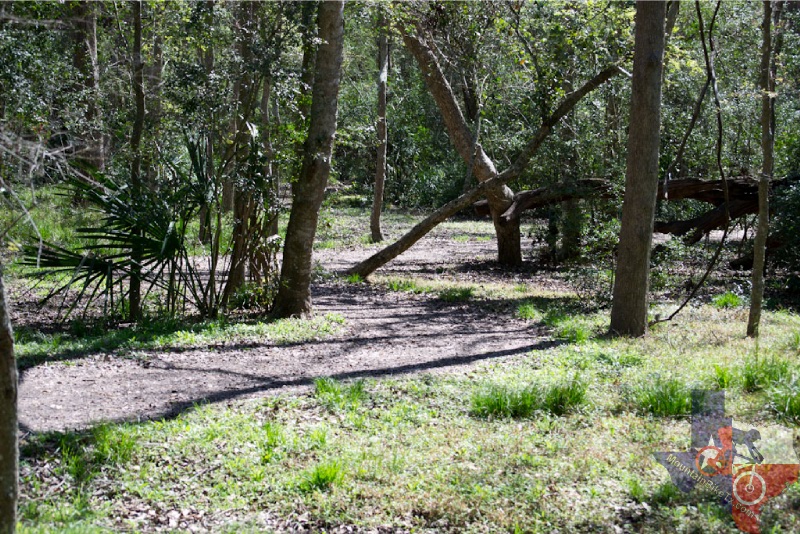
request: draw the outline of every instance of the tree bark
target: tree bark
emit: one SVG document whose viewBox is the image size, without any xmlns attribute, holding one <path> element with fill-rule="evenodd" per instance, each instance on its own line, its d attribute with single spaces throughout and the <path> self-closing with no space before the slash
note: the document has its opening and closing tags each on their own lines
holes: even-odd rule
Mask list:
<svg viewBox="0 0 800 534">
<path fill-rule="evenodd" d="M 479 184 L 457 198 L 441 207 L 415 226 L 400 239 L 346 271 L 345 274 L 358 274 L 365 278 L 409 248 L 436 226 L 459 211 L 469 206 L 483 196 L 487 196 L 486 191 L 500 186 L 520 176 L 530 160 L 550 134 L 553 128 L 581 99 L 621 71 L 618 67 L 608 67 L 588 81 L 579 89 L 569 94 L 545 121 L 525 146 L 512 165 L 499 174 Z"/>
<path fill-rule="evenodd" d="M 772 0 L 764 0 L 763 5 L 762 40 L 759 86 L 761 93 L 761 125 L 762 137 L 761 141 L 763 157 L 762 169 L 759 180 L 758 195 L 758 220 L 754 242 L 751 294 L 751 302 L 746 333 L 748 337 L 758 337 L 762 308 L 764 288 L 764 274 L 766 251 L 766 245 L 769 229 L 769 190 L 774 168 L 774 136 L 775 120 L 774 116 L 775 94 L 775 82 L 772 70 L 772 32 L 773 4 Z"/>
<path fill-rule="evenodd" d="M 18 375 L 14 351 L 14 343 L 9 311 L 2 276 L 2 266 L 0 266 L 0 393 L 1 397 L 0 402 L 0 534 L 14 533 L 16 526 L 16 510 L 18 495 L 18 420 L 17 405 Z"/>
<path fill-rule="evenodd" d="M 388 36 L 386 16 L 382 6 L 378 6 L 379 16 L 377 24 L 378 28 L 378 66 L 379 72 L 377 86 L 378 99 L 377 108 L 377 122 L 376 126 L 378 146 L 373 201 L 370 223 L 371 237 L 372 242 L 381 242 L 383 238 L 380 221 L 383 202 L 384 188 L 386 173 L 387 151 L 387 121 L 386 117 L 387 103 L 388 53 Z"/>
<path fill-rule="evenodd" d="M 139 198 L 142 194 L 141 165 L 142 161 L 141 146 L 144 125 L 145 111 L 144 83 L 143 78 L 144 65 L 142 59 L 142 4 L 141 0 L 132 1 L 134 33 L 132 63 L 132 75 L 135 106 L 135 112 L 133 128 L 130 143 L 132 155 L 131 168 L 131 186 L 134 198 Z M 131 254 L 131 274 L 129 292 L 129 321 L 135 321 L 141 317 L 141 267 L 142 251 L 135 247 Z"/>
<path fill-rule="evenodd" d="M 98 104 L 100 92 L 100 75 L 97 51 L 97 37 L 96 32 L 98 3 L 82 0 L 75 4 L 74 11 L 74 21 L 75 27 L 73 35 L 74 40 L 73 63 L 81 78 L 80 88 L 86 99 L 86 110 L 85 114 L 86 128 L 81 134 L 85 137 L 80 152 L 80 159 L 99 171 L 103 171 L 105 166 L 105 147 L 102 129 L 99 125 L 100 113 Z"/>
<path fill-rule="evenodd" d="M 480 145 L 476 143 L 449 83 L 444 75 L 436 57 L 424 36 L 424 31 L 418 24 L 415 35 L 403 34 L 404 43 L 417 61 L 424 75 L 427 86 L 439 109 L 451 140 L 458 153 L 467 165 L 472 165 L 472 173 L 479 182 L 486 182 L 497 174 L 496 167 Z M 513 192 L 507 185 L 503 184 L 486 191 L 498 242 L 498 263 L 509 266 L 519 266 L 522 262 L 521 244 L 518 220 L 505 221 L 500 217 L 513 202 Z"/>
<path fill-rule="evenodd" d="M 313 312 L 310 291 L 312 252 L 319 212 L 330 171 L 332 151 L 336 127 L 343 49 L 343 0 L 320 2 L 318 18 L 319 35 L 321 42 L 318 49 L 312 93 L 309 132 L 305 144 L 303 163 L 300 175 L 292 188 L 293 198 L 284 251 L 279 290 L 273 314 L 277 317 L 304 316 Z"/>
<path fill-rule="evenodd" d="M 641 336 L 646 334 L 650 254 L 658 183 L 660 130 L 661 83 L 665 37 L 665 2 L 638 0 L 635 21 L 635 45 L 626 180 L 611 317 L 611 332 L 616 335 Z"/>
</svg>

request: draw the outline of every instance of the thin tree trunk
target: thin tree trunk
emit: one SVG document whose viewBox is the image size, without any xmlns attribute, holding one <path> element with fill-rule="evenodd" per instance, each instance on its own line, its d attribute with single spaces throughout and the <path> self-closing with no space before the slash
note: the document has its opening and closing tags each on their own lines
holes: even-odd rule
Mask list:
<svg viewBox="0 0 800 534">
<path fill-rule="evenodd" d="M 84 92 L 86 107 L 85 117 L 86 123 L 86 131 L 81 133 L 85 138 L 81 152 L 80 159 L 100 171 L 104 171 L 105 163 L 104 154 L 105 150 L 102 129 L 99 125 L 100 113 L 98 104 L 100 91 L 99 85 L 100 81 L 99 66 L 97 52 L 97 37 L 96 32 L 98 3 L 83 0 L 76 3 L 74 15 L 75 22 L 73 63 L 81 78 L 80 90 Z"/>
<path fill-rule="evenodd" d="M 764 0 L 763 5 L 762 40 L 759 86 L 761 93 L 761 123 L 762 137 L 761 141 L 763 157 L 762 170 L 759 180 L 758 195 L 759 212 L 754 243 L 751 296 L 751 301 L 747 329 L 747 337 L 758 337 L 761 317 L 764 288 L 764 275 L 767 239 L 769 228 L 769 190 L 774 168 L 774 127 L 775 83 L 772 71 L 772 34 L 773 4 L 772 0 Z"/>
<path fill-rule="evenodd" d="M 635 45 L 626 180 L 611 317 L 611 330 L 614 334 L 628 336 L 641 336 L 646 333 L 650 255 L 658 184 L 659 161 L 661 88 L 665 34 L 665 2 L 638 0 L 635 21 Z"/>
<path fill-rule="evenodd" d="M 331 158 L 336 127 L 343 49 L 343 0 L 320 2 L 318 20 L 320 43 L 317 54 L 311 104 L 309 132 L 305 145 L 302 169 L 297 181 L 293 185 L 293 201 L 284 249 L 279 291 L 276 298 L 274 315 L 278 317 L 302 316 L 310 314 L 312 310 L 310 289 L 312 252 L 319 212 L 330 171 Z"/>
<path fill-rule="evenodd" d="M 387 145 L 387 122 L 386 118 L 387 102 L 388 54 L 388 42 L 386 17 L 382 6 L 379 6 L 378 33 L 378 63 L 379 73 L 377 85 L 378 90 L 377 123 L 376 127 L 378 144 L 377 159 L 373 203 L 370 224 L 372 242 L 379 242 L 383 240 L 380 221 L 383 202 L 384 186 L 386 175 Z"/>
<path fill-rule="evenodd" d="M 2 276 L 2 268 L 0 264 L 0 396 L 0 465 L 0 534 L 14 533 L 16 526 L 16 510 L 18 495 L 18 416 L 17 407 L 18 375 L 14 350 L 14 343 L 9 311 Z"/>
<path fill-rule="evenodd" d="M 144 86 L 143 76 L 144 66 L 142 59 L 142 0 L 133 0 L 133 11 L 134 36 L 133 47 L 133 71 L 132 75 L 135 106 L 135 115 L 131 140 L 132 161 L 131 166 L 131 185 L 134 199 L 138 199 L 142 194 L 141 165 L 142 161 L 141 146 L 145 115 Z M 138 247 L 134 247 L 131 254 L 132 265 L 131 272 L 129 302 L 129 321 L 136 321 L 141 315 L 141 268 L 142 252 Z"/>
</svg>

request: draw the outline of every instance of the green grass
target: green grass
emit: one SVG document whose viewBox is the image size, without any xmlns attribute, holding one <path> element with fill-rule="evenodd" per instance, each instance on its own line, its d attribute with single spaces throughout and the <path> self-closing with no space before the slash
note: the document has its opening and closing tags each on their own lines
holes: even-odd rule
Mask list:
<svg viewBox="0 0 800 534">
<path fill-rule="evenodd" d="M 351 409 L 356 407 L 367 398 L 367 394 L 364 380 L 357 380 L 349 384 L 339 382 L 332 378 L 326 377 L 322 377 L 314 380 L 314 394 L 324 405 L 332 409 L 347 407 Z"/>
<path fill-rule="evenodd" d="M 753 392 L 758 391 L 777 383 L 789 377 L 791 373 L 789 362 L 777 356 L 761 357 L 755 355 L 747 358 L 741 369 L 741 375 L 742 387 L 749 392 Z"/>
<path fill-rule="evenodd" d="M 721 514 L 713 495 L 680 493 L 651 453 L 687 449 L 690 433 L 691 388 L 698 383 L 725 389 L 728 412 L 755 426 L 779 422 L 787 426 L 799 424 L 792 334 L 800 331 L 800 318 L 795 313 L 766 311 L 758 348 L 743 335 L 742 309 L 707 306 L 690 307 L 673 322 L 656 326 L 642 339 L 612 339 L 596 335 L 607 326 L 607 314 L 584 312 L 573 295 L 547 293 L 533 283 L 475 284 L 445 274 L 438 278 L 377 278 L 377 286 L 439 298 L 441 290 L 472 288 L 469 305 L 543 323 L 560 342 L 549 339 L 528 353 L 488 358 L 463 371 L 345 380 L 319 377 L 308 393 L 289 393 L 263 400 L 234 400 L 191 408 L 174 418 L 133 424 L 105 424 L 81 433 L 27 434 L 23 436 L 20 517 L 22 532 L 150 531 L 167 526 L 157 521 L 172 509 L 215 518 L 216 532 L 265 531 L 263 516 L 301 522 L 311 531 L 330 531 L 345 525 L 364 530 L 388 528 L 422 532 L 589 532 L 615 529 L 642 532 L 735 532 L 730 515 Z M 331 316 L 326 323 L 244 324 L 155 324 L 119 333 L 78 323 L 71 330 L 49 337 L 22 329 L 16 334 L 24 350 L 58 354 L 108 344 L 119 349 L 213 342 L 220 339 L 284 340 L 320 337 L 341 331 L 341 317 Z M 793 532 L 800 530 L 800 492 L 795 485 L 770 513 L 762 531 Z M 749 367 L 758 392 L 745 388 L 744 369 Z"/>
<path fill-rule="evenodd" d="M 491 384 L 480 388 L 473 393 L 471 400 L 471 413 L 478 417 L 492 417 L 525 418 L 532 416 L 535 412 L 540 411 L 548 412 L 555 415 L 563 415 L 576 408 L 586 404 L 587 385 L 580 377 L 571 377 L 548 384 L 535 384 L 524 387 L 516 387 L 499 384 Z"/>
<path fill-rule="evenodd" d="M 783 379 L 767 391 L 768 404 L 771 409 L 779 415 L 781 419 L 796 424 L 800 423 L 800 373 L 795 369 L 795 374 L 789 378 L 788 377 Z"/>
<path fill-rule="evenodd" d="M 538 321 L 542 319 L 542 315 L 533 302 L 526 301 L 519 304 L 517 308 L 516 315 L 519 318 L 526 320 L 534 321 Z"/>
<path fill-rule="evenodd" d="M 731 308 L 735 308 L 743 306 L 743 299 L 738 295 L 729 291 L 728 292 L 715 296 L 712 300 L 712 305 L 718 309 Z"/>
<path fill-rule="evenodd" d="M 691 387 L 679 379 L 675 378 L 665 378 L 660 375 L 649 377 L 633 389 L 633 402 L 639 411 L 660 417 L 678 417 L 690 415 L 692 406 Z"/>
<path fill-rule="evenodd" d="M 343 328 L 344 318 L 335 313 L 308 319 L 282 319 L 277 321 L 248 323 L 229 322 L 225 319 L 192 323 L 178 320 L 158 320 L 146 321 L 134 326 L 116 329 L 106 329 L 101 324 L 89 325 L 76 321 L 68 332 L 45 334 L 22 328 L 15 330 L 15 350 L 19 366 L 25 368 L 47 361 L 71 358 L 98 352 L 119 351 L 126 353 L 131 351 L 177 347 L 200 347 L 227 342 L 250 343 L 268 342 L 276 344 L 301 343 L 338 334 Z"/>
<path fill-rule="evenodd" d="M 299 487 L 303 492 L 320 491 L 330 490 L 333 486 L 341 484 L 344 478 L 344 470 L 342 464 L 337 461 L 329 461 L 318 464 L 303 474 Z"/>
<path fill-rule="evenodd" d="M 473 287 L 454 287 L 445 289 L 438 291 L 438 298 L 446 302 L 454 303 L 457 302 L 466 302 L 473 298 L 475 291 Z"/>
</svg>

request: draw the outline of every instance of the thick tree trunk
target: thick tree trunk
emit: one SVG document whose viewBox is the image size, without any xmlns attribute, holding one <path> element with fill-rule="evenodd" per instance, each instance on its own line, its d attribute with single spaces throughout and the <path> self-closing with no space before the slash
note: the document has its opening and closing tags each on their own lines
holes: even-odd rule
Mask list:
<svg viewBox="0 0 800 534">
<path fill-rule="evenodd" d="M 762 95 L 761 123 L 762 137 L 761 141 L 763 158 L 758 190 L 758 220 L 754 242 L 751 294 L 751 301 L 747 329 L 747 337 L 758 337 L 761 316 L 764 287 L 764 276 L 766 245 L 769 229 L 769 190 L 774 167 L 774 126 L 775 84 L 772 69 L 772 30 L 773 4 L 772 0 L 765 0 L 763 3 L 762 42 L 759 87 Z"/>
<path fill-rule="evenodd" d="M 132 154 L 131 171 L 131 185 L 133 193 L 133 198 L 138 198 L 142 193 L 141 165 L 142 161 L 141 142 L 144 125 L 145 111 L 142 51 L 142 0 L 133 0 L 133 20 L 134 28 L 132 77 L 135 108 L 134 122 L 130 144 Z M 131 255 L 132 266 L 129 293 L 129 321 L 135 321 L 141 317 L 141 269 L 142 251 L 137 248 L 133 248 Z"/>
<path fill-rule="evenodd" d="M 439 109 L 451 140 L 458 153 L 467 165 L 472 165 L 472 173 L 479 182 L 485 182 L 497 175 L 495 165 L 475 139 L 460 108 L 450 85 L 444 75 L 437 59 L 431 48 L 425 39 L 423 29 L 418 26 L 415 35 L 404 33 L 403 38 L 406 46 L 417 61 L 424 75 L 427 86 Z M 507 222 L 501 219 L 502 213 L 506 211 L 513 201 L 513 192 L 507 185 L 502 184 L 486 192 L 498 242 L 498 263 L 509 266 L 519 266 L 522 262 L 521 246 L 518 221 Z"/>
<path fill-rule="evenodd" d="M 611 332 L 618 335 L 641 336 L 646 334 L 650 254 L 658 183 L 660 130 L 661 81 L 665 38 L 665 1 L 641 1 L 637 2 L 635 24 L 635 45 L 626 180 L 611 317 Z"/>
<path fill-rule="evenodd" d="M 346 274 L 358 274 L 365 278 L 384 265 L 404 252 L 440 223 L 474 203 L 483 196 L 487 196 L 486 190 L 495 189 L 520 176 L 530 160 L 550 134 L 553 128 L 581 99 L 621 71 L 616 67 L 608 67 L 588 81 L 579 89 L 569 94 L 556 109 L 551 116 L 546 119 L 536 133 L 527 143 L 512 165 L 499 174 L 478 185 L 454 200 L 446 204 L 424 219 L 398 240 L 375 254 L 346 271 Z M 518 224 L 519 218 L 508 212 L 510 224 Z M 504 214 L 499 214 L 502 219 Z"/>
<path fill-rule="evenodd" d="M 16 510 L 18 495 L 18 425 L 17 402 L 18 375 L 14 351 L 13 335 L 2 276 L 2 266 L 0 265 L 0 428 L 0 534 L 13 533 L 16 527 Z"/>
<path fill-rule="evenodd" d="M 387 122 L 386 118 L 388 66 L 389 59 L 388 52 L 388 34 L 386 17 L 382 6 L 379 6 L 378 33 L 378 66 L 379 72 L 377 86 L 378 99 L 377 108 L 377 123 L 376 127 L 378 144 L 374 193 L 370 223 L 371 237 L 372 242 L 379 242 L 383 240 L 380 221 L 383 202 L 384 186 L 386 175 L 387 147 Z"/>
<path fill-rule="evenodd" d="M 343 50 L 343 1 L 324 1 L 319 4 L 318 24 L 321 43 L 318 49 L 312 93 L 309 132 L 306 140 L 302 167 L 300 175 L 292 188 L 293 200 L 284 249 L 279 291 L 275 303 L 274 315 L 278 317 L 303 316 L 311 313 L 312 307 L 310 289 L 312 252 L 319 212 L 330 171 L 331 158 L 336 128 L 339 89 Z"/>
</svg>

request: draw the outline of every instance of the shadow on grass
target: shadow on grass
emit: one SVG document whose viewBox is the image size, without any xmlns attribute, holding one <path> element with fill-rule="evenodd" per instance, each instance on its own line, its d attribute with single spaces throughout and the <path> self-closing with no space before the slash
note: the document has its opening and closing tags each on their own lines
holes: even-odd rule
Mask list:
<svg viewBox="0 0 800 534">
<path fill-rule="evenodd" d="M 46 334 L 35 328 L 20 327 L 15 329 L 15 338 L 18 368 L 22 371 L 46 362 L 54 362 L 87 358 L 94 354 L 118 351 L 122 352 L 157 349 L 167 351 L 190 349 L 200 345 L 204 347 L 215 347 L 238 337 L 235 330 L 242 327 L 272 324 L 277 322 L 266 317 L 249 316 L 236 320 L 222 319 L 202 321 L 190 318 L 149 319 L 133 325 L 108 326 L 98 322 L 75 321 L 61 329 Z M 262 343 L 239 342 L 235 344 L 238 349 L 252 347 Z M 293 344 L 291 339 L 280 344 Z"/>
</svg>

